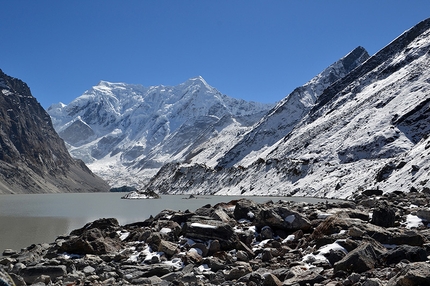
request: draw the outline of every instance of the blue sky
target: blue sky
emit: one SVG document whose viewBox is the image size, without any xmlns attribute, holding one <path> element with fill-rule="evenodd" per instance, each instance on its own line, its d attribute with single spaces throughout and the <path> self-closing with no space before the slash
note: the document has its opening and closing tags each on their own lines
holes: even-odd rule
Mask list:
<svg viewBox="0 0 430 286">
<path fill-rule="evenodd" d="M 101 80 L 141 84 L 145 86 L 158 85 L 176 85 L 200 74 L 211 85 L 231 97 L 270 103 L 278 102 L 296 87 L 302 85 L 329 65 L 359 45 L 367 49 L 370 54 L 374 54 L 407 29 L 430 16 L 430 1 L 366 0 L 356 1 L 334 0 L 320 1 L 300 0 L 270 0 L 266 1 L 238 0 L 195 1 L 165 0 L 150 1 L 140 0 L 81 0 L 69 1 L 47 0 L 16 0 L 1 2 L 2 15 L 0 19 L 0 68 L 8 75 L 22 79 L 30 86 L 33 94 L 45 108 L 60 101 L 67 104 Z"/>
</svg>

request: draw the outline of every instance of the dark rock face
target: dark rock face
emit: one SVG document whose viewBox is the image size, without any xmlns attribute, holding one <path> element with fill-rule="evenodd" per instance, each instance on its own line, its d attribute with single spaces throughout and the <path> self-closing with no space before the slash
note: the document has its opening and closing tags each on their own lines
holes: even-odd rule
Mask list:
<svg viewBox="0 0 430 286">
<path fill-rule="evenodd" d="M 390 227 L 394 226 L 395 220 L 395 213 L 393 208 L 388 205 L 389 204 L 382 202 L 384 203 L 381 203 L 373 210 L 373 214 L 371 222 L 376 225 L 384 227 Z"/>
<path fill-rule="evenodd" d="M 69 236 L 59 237 L 54 243 L 33 245 L 18 252 L 9 249 L 3 252 L 4 258 L 0 258 L 0 269 L 9 275 L 16 285 L 183 285 L 238 285 L 242 286 L 287 285 L 378 285 L 429 285 L 430 267 L 426 261 L 430 251 L 429 245 L 430 231 L 425 227 L 411 229 L 403 223 L 414 210 L 410 205 L 413 200 L 421 209 L 430 204 L 430 193 L 412 193 L 409 197 L 384 195 L 376 198 L 377 202 L 388 200 L 396 215 L 395 227 L 385 227 L 374 225 L 367 219 L 357 219 L 357 213 L 369 213 L 378 207 L 378 202 L 367 207 L 359 200 L 352 202 L 331 202 L 311 204 L 282 201 L 258 204 L 247 199 L 200 207 L 195 212 L 166 210 L 144 221 L 121 226 L 116 219 L 110 218 L 99 219 L 71 232 Z M 293 224 L 292 217 L 301 223 Z M 325 218 L 320 218 L 322 213 L 326 214 Z"/>
<path fill-rule="evenodd" d="M 108 191 L 108 185 L 90 171 L 82 162 L 72 159 L 67 150 L 63 141 L 54 130 L 50 117 L 31 94 L 29 87 L 20 80 L 6 75 L 0 69 L 0 180 L 2 184 L 0 193 L 36 193 L 57 192 Z"/>
</svg>

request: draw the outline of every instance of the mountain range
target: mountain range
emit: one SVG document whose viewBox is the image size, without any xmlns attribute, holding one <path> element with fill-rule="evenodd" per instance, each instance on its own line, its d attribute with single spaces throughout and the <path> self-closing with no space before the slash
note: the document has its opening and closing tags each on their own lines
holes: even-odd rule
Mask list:
<svg viewBox="0 0 430 286">
<path fill-rule="evenodd" d="M 202 77 L 196 77 L 176 86 L 158 86 L 146 87 L 122 83 L 112 83 L 104 81 L 93 87 L 67 105 L 60 103 L 51 106 L 48 111 L 59 134 L 65 141 L 71 154 L 75 157 L 81 159 L 94 171 L 114 186 L 129 185 L 143 186 L 165 164 L 171 162 L 180 162 L 192 152 L 192 147 L 213 138 L 219 143 L 210 148 L 206 148 L 206 152 L 217 153 L 219 148 L 228 148 L 228 140 L 233 140 L 260 119 L 273 105 L 235 99 L 222 94 L 214 88 L 208 85 Z"/>
<path fill-rule="evenodd" d="M 380 189 L 384 191 L 419 191 L 430 190 L 428 170 L 429 162 L 430 62 L 430 18 L 408 30 L 371 57 L 361 46 L 340 59 L 302 86 L 297 88 L 275 105 L 236 100 L 222 94 L 199 77 L 193 78 L 177 86 L 160 86 L 146 87 L 121 83 L 101 82 L 67 105 L 56 104 L 47 109 L 56 130 L 65 141 L 72 155 L 85 161 L 92 170 L 113 185 L 133 185 L 139 188 L 168 194 L 280 195 L 311 196 L 348 198 L 356 192 L 368 189 Z"/>
</svg>

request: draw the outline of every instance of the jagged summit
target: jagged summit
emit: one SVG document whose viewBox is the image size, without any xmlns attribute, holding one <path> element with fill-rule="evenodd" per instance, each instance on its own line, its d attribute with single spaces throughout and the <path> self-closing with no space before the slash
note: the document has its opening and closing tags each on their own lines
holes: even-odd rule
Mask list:
<svg viewBox="0 0 430 286">
<path fill-rule="evenodd" d="M 259 118 L 254 115 L 267 111 L 272 105 L 249 102 L 228 97 L 209 85 L 202 77 L 197 76 L 175 86 L 166 86 L 162 85 L 146 87 L 131 84 L 102 82 L 89 90 L 66 106 L 57 106 L 48 109 L 56 129 L 69 145 L 69 150 L 72 155 L 85 161 L 96 172 L 118 185 L 130 184 L 129 180 L 134 179 L 133 186 L 149 179 L 165 163 L 179 160 L 187 156 L 189 147 L 195 144 L 201 134 L 209 130 L 225 117 L 231 117 L 237 126 L 250 126 Z M 140 174 L 134 176 L 129 174 Z"/>
</svg>

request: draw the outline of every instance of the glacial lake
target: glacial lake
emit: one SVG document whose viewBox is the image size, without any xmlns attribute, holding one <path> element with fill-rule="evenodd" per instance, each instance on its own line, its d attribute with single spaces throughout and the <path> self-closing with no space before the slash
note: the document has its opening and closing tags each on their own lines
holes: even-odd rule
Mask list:
<svg viewBox="0 0 430 286">
<path fill-rule="evenodd" d="M 154 216 L 164 209 L 181 210 L 187 210 L 193 211 L 207 204 L 213 204 L 244 198 L 243 196 L 199 196 L 195 199 L 187 199 L 189 195 L 162 195 L 161 199 L 141 200 L 126 200 L 120 198 L 126 193 L 74 193 L 70 194 L 38 194 L 0 195 L 0 257 L 4 249 L 9 249 L 19 250 L 33 244 L 54 242 L 59 235 L 67 235 L 71 231 L 99 218 L 117 218 L 121 225 L 145 220 L 152 215 Z M 314 203 L 326 200 L 324 199 L 286 197 L 246 197 L 260 203 L 270 200 L 276 201 L 281 200 L 290 200 Z"/>
</svg>

